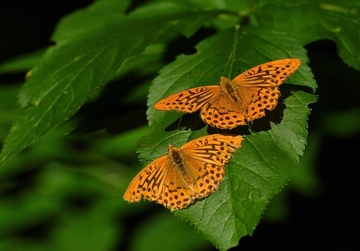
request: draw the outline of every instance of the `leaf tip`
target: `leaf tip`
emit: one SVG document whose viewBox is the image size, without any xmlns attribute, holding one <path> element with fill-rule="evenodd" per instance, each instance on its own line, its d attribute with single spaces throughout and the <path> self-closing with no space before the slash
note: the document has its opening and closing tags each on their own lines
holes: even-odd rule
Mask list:
<svg viewBox="0 0 360 251">
<path fill-rule="evenodd" d="M 28 71 L 25 75 L 26 80 L 27 79 L 31 77 L 33 74 L 33 70 Z"/>
</svg>

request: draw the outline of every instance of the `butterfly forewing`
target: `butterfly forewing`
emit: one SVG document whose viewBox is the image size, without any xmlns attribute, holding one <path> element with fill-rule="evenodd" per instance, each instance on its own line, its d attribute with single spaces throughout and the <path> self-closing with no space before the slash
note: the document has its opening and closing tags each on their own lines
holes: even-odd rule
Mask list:
<svg viewBox="0 0 360 251">
<path fill-rule="evenodd" d="M 167 169 L 169 166 L 169 160 L 167 156 L 162 156 L 148 165 L 140 172 L 134 178 L 129 185 L 124 195 L 124 199 L 129 202 L 139 202 L 142 197 L 143 197 L 151 201 L 157 200 L 161 191 L 163 181 L 166 176 Z"/>
<path fill-rule="evenodd" d="M 247 122 L 264 117 L 266 115 L 265 111 L 267 110 L 271 111 L 277 106 L 280 95 L 280 91 L 278 86 L 282 84 L 286 79 L 300 67 L 301 63 L 300 59 L 283 59 L 270 62 L 254 67 L 247 71 L 241 74 L 232 81 L 238 85 L 237 92 L 239 96 L 246 93 L 252 93 L 244 96 L 250 98 L 247 102 L 247 109 L 245 113 L 245 118 Z"/>
<path fill-rule="evenodd" d="M 196 111 L 202 107 L 205 104 L 218 95 L 219 89 L 215 86 L 209 86 L 205 87 L 198 87 L 179 92 L 171 95 L 161 100 L 154 105 L 155 108 L 159 110 L 175 110 L 180 112 L 184 112 L 191 113 Z"/>
<path fill-rule="evenodd" d="M 277 60 L 262 64 L 254 67 L 246 71 L 238 76 L 231 81 L 238 84 L 241 86 L 245 86 L 249 87 L 250 86 L 265 87 L 265 88 L 273 86 L 279 86 L 291 75 L 300 67 L 301 63 L 299 59 L 294 58 L 285 59 Z"/>
</svg>

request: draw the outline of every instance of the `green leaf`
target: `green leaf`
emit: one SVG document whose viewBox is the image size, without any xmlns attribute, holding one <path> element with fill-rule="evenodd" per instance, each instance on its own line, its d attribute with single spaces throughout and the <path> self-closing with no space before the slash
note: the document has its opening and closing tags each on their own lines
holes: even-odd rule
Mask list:
<svg viewBox="0 0 360 251">
<path fill-rule="evenodd" d="M 271 29 L 278 29 L 289 32 L 305 44 L 321 39 L 332 39 L 337 45 L 339 54 L 346 63 L 356 69 L 360 70 L 360 56 L 359 58 L 360 44 L 359 42 L 360 38 L 360 17 L 358 13 L 360 12 L 360 2 L 355 0 L 347 1 L 338 0 L 326 1 L 319 0 L 311 1 L 304 0 L 296 1 L 279 1 L 268 0 L 264 1 L 259 1 L 261 7 L 258 8 L 253 12 L 261 26 Z"/>
<path fill-rule="evenodd" d="M 195 31 L 192 21 L 195 16 L 199 18 L 210 17 L 209 13 L 216 14 L 212 11 L 190 10 L 183 8 L 171 14 L 157 15 L 153 13 L 145 17 L 138 15 L 124 17 L 116 11 L 110 12 L 102 10 L 108 10 L 112 7 L 120 11 L 124 9 L 122 5 L 117 6 L 117 1 L 102 2 L 71 16 L 62 21 L 57 32 L 55 32 L 56 45 L 48 50 L 44 58 L 31 72 L 31 76 L 20 92 L 20 102 L 24 108 L 22 112 L 13 125 L 9 134 L 5 140 L 4 147 L 1 154 L 1 161 L 5 160 L 12 156 L 59 124 L 68 119 L 75 113 L 92 93 L 107 82 L 111 80 L 126 62 L 130 58 L 140 54 L 148 45 L 161 42 L 173 35 L 176 30 L 174 26 L 178 20 L 182 20 L 182 29 L 189 30 Z M 76 23 L 80 20 L 86 20 L 90 23 L 94 15 L 96 25 L 92 26 L 85 22 Z M 185 23 L 193 28 L 187 29 Z M 96 11 L 95 6 L 101 9 Z"/>
<path fill-rule="evenodd" d="M 310 112 L 307 105 L 316 101 L 315 96 L 302 91 L 293 90 L 285 100 L 285 108 L 281 122 L 279 125 L 271 123 L 271 130 L 257 132 L 253 131 L 250 135 L 246 135 L 241 148 L 234 155 L 227 167 L 226 177 L 218 191 L 209 197 L 197 202 L 188 208 L 175 212 L 176 216 L 191 223 L 208 239 L 221 250 L 225 250 L 236 245 L 242 236 L 251 235 L 261 217 L 262 213 L 270 199 L 279 192 L 299 164 L 299 157 L 303 152 L 306 144 L 307 130 L 307 118 Z M 179 56 L 176 61 L 163 68 L 150 89 L 148 116 L 151 126 L 157 130 L 140 142 L 140 157 L 147 163 L 162 155 L 166 154 L 168 144 L 174 144 L 180 146 L 192 138 L 207 134 L 205 128 L 197 131 L 182 131 L 168 132 L 169 125 L 177 123 L 176 119 L 180 117 L 181 113 L 155 111 L 151 106 L 158 100 L 174 92 L 201 85 L 210 85 L 208 79 L 205 75 L 212 74 L 220 77 L 231 51 L 232 55 L 227 71 L 229 77 L 234 77 L 248 68 L 272 60 L 290 57 L 300 58 L 303 63 L 300 69 L 287 81 L 297 86 L 308 87 L 309 91 L 315 90 L 316 84 L 306 63 L 306 54 L 297 41 L 284 32 L 259 28 L 240 28 L 226 30 L 204 40 L 197 47 L 198 53 L 188 56 Z M 190 72 L 203 73 L 198 76 L 188 73 Z"/>
</svg>

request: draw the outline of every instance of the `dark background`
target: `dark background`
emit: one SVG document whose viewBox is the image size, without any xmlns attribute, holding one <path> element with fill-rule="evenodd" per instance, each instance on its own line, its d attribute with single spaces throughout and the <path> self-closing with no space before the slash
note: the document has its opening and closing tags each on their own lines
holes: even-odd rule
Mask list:
<svg viewBox="0 0 360 251">
<path fill-rule="evenodd" d="M 261 248 L 284 250 L 299 248 L 322 248 L 326 250 L 360 250 L 360 246 L 358 242 L 359 226 L 358 204 L 359 164 L 360 117 L 355 117 L 359 114 L 360 73 L 345 65 L 338 55 L 335 43 L 327 40 L 315 42 L 306 46 L 312 70 L 319 86 L 317 91 L 318 103 L 309 105 L 312 111 L 309 121 L 309 145 L 302 160 L 302 168 L 310 170 L 313 180 L 309 182 L 309 186 L 304 188 L 301 184 L 301 178 L 294 177 L 289 186 L 274 199 L 286 204 L 283 217 L 273 217 L 271 212 L 279 210 L 270 203 L 269 209 L 251 237 L 247 236 L 241 239 L 239 246 L 231 250 L 257 250 Z M 56 24 L 63 16 L 79 8 L 87 6 L 93 1 L 74 1 L 70 3 L 65 1 L 9 1 L 0 1 L 0 28 L 1 34 L 0 63 L 26 53 L 52 45 L 50 38 Z M 6 234 L 4 238 L 22 238 L 27 235 L 40 241 L 44 238 L 43 233 L 46 229 L 36 228 L 29 228 L 28 232 L 21 230 Z M 209 34 L 208 30 L 202 30 L 195 37 L 186 42 L 183 48 L 178 46 L 170 54 L 177 54 L 186 52 L 201 39 Z M 0 85 L 18 85 L 24 77 L 25 72 L 20 73 L 0 75 Z M 139 125 L 146 123 L 145 116 L 146 106 L 137 107 L 135 112 L 143 114 L 134 124 Z M 125 244 L 120 244 L 112 250 L 121 250 L 129 245 L 125 239 Z M 131 229 L 136 228 L 133 223 L 124 220 L 125 227 Z M 150 217 L 157 208 L 151 208 L 147 216 L 132 216 L 135 217 Z M 355 111 L 356 116 L 347 116 L 351 111 Z M 25 181 L 29 178 L 25 173 L 21 181 Z M 207 246 L 202 250 L 210 250 L 212 246 Z M 25 185 L 17 189 L 26 189 Z M 185 38 L 178 38 L 183 42 Z M 133 217 L 132 222 L 137 221 Z M 126 237 L 130 233 L 124 233 Z"/>
</svg>

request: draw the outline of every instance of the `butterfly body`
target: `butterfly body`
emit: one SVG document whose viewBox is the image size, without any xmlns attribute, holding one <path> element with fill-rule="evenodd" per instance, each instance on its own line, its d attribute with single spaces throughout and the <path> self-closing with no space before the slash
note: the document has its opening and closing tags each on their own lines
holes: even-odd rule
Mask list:
<svg viewBox="0 0 360 251">
<path fill-rule="evenodd" d="M 245 125 L 254 120 L 265 116 L 265 110 L 271 111 L 276 107 L 280 93 L 278 86 L 282 84 L 286 79 L 300 67 L 301 63 L 300 59 L 288 58 L 270 62 L 254 67 L 239 75 L 232 80 L 225 77 L 220 77 L 220 86 L 203 86 L 190 89 L 173 94 L 157 102 L 154 107 L 159 110 L 173 110 L 190 113 L 200 110 L 200 116 L 203 121 L 213 127 L 224 129 L 232 129 L 241 125 Z"/>
<path fill-rule="evenodd" d="M 192 178 L 191 174 L 188 169 L 188 168 L 185 163 L 187 157 L 183 155 L 182 150 L 172 145 L 169 145 L 169 151 L 168 155 L 169 161 L 170 162 L 175 166 L 176 166 L 175 170 L 177 171 L 177 175 L 181 178 L 180 181 L 182 185 L 182 186 L 186 186 L 193 190 L 193 187 L 196 181 Z"/>
<path fill-rule="evenodd" d="M 227 97 L 234 103 L 239 103 L 241 99 L 237 92 L 237 90 L 238 86 L 229 79 L 225 77 L 220 77 L 220 88 L 222 96 Z"/>
<path fill-rule="evenodd" d="M 160 157 L 148 165 L 136 175 L 129 185 L 124 195 L 124 199 L 129 202 L 139 202 L 141 198 L 156 202 L 174 210 L 185 208 L 198 199 L 204 198 L 217 190 L 224 177 L 225 171 L 225 165 L 230 159 L 233 152 L 241 146 L 242 136 L 226 136 L 218 134 L 214 134 L 199 138 L 189 142 L 178 148 L 172 145 L 168 145 L 168 154 Z"/>
</svg>

